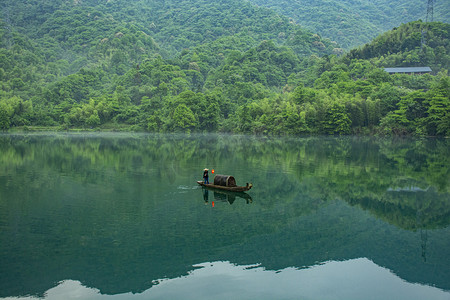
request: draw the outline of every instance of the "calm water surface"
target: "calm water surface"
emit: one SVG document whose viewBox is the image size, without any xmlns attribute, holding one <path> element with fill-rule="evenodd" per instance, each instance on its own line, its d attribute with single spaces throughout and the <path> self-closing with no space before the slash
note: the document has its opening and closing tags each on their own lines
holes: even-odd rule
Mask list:
<svg viewBox="0 0 450 300">
<path fill-rule="evenodd" d="M 287 139 L 218 135 L 69 134 L 0 134 L 0 299 L 445 299 L 450 300 L 450 140 L 422 139 L 324 138 L 320 137 Z M 203 189 L 196 184 L 206 166 L 217 174 L 234 175 L 239 186 L 251 181 L 255 187 L 245 194 L 225 194 Z"/>
</svg>

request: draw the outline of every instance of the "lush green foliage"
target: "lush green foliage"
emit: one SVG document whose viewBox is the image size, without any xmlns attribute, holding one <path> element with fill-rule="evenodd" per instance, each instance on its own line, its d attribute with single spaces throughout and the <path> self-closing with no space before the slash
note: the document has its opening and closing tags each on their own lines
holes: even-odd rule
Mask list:
<svg viewBox="0 0 450 300">
<path fill-rule="evenodd" d="M 430 23 L 428 29 L 427 47 L 420 49 L 420 31 L 424 25 L 419 22 L 404 25 L 379 37 L 371 43 L 340 58 L 331 54 L 340 52 L 338 46 L 316 34 L 310 33 L 271 11 L 233 0 L 211 3 L 207 1 L 92 1 L 75 2 L 62 0 L 43 5 L 21 1 L 5 1 L 4 18 L 0 24 L 0 129 L 6 130 L 12 127 L 57 126 L 62 129 L 77 128 L 166 132 L 179 131 L 198 132 L 213 131 L 278 135 L 375 133 L 386 134 L 450 135 L 450 116 L 448 64 L 449 56 L 448 24 Z M 437 76 L 388 75 L 379 67 L 388 66 L 415 65 L 423 62 L 430 65 Z"/>
<path fill-rule="evenodd" d="M 299 24 L 308 28 L 312 31 L 320 34 L 325 37 L 332 39 L 346 49 L 362 45 L 369 42 L 379 34 L 399 25 L 403 23 L 414 21 L 419 19 L 426 20 L 427 5 L 427 1 L 421 0 L 362 0 L 358 1 L 348 0 L 333 1 L 327 0 L 250 0 L 250 2 L 263 6 L 272 8 L 280 13 L 289 17 Z M 434 20 L 448 23 L 450 20 L 450 6 L 444 1 L 436 1 L 434 5 Z"/>
<path fill-rule="evenodd" d="M 379 36 L 370 43 L 365 45 L 361 48 L 352 50 L 347 56 L 350 58 L 367 59 L 372 61 L 376 66 L 383 67 L 389 67 L 394 66 L 398 67 L 423 66 L 428 66 L 435 70 L 450 70 L 450 41 L 448 37 L 450 36 L 450 24 L 440 23 L 423 23 L 419 21 L 405 24 Z M 425 40 L 424 45 L 420 42 Z"/>
</svg>

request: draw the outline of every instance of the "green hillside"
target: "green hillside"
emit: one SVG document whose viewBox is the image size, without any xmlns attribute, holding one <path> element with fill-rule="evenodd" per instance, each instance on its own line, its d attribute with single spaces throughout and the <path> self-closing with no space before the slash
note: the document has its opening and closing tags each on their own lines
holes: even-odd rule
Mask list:
<svg viewBox="0 0 450 300">
<path fill-rule="evenodd" d="M 377 37 L 371 42 L 358 49 L 351 50 L 347 57 L 354 58 L 372 60 L 377 66 L 384 67 L 389 67 L 393 66 L 400 67 L 425 66 L 429 66 L 434 70 L 450 70 L 450 41 L 448 38 L 450 35 L 450 24 L 433 22 L 426 24 L 419 21 L 402 25 Z M 424 45 L 420 42 L 425 39 Z"/>
<path fill-rule="evenodd" d="M 393 28 L 401 24 L 421 19 L 425 22 L 427 10 L 427 0 L 361 0 L 357 1 L 349 0 L 333 1 L 335 0 L 320 0 L 316 1 L 308 0 L 248 0 L 251 2 L 261 6 L 271 8 L 278 12 L 291 18 L 297 23 L 325 37 L 333 39 L 346 49 L 350 49 L 354 47 L 362 45 L 369 42 L 378 35 Z M 436 1 L 434 7 L 434 21 L 450 23 L 450 7 L 447 1 Z"/>
<path fill-rule="evenodd" d="M 43 43 L 50 40 L 58 44 L 64 49 L 71 49 L 78 53 L 84 53 L 105 39 L 110 39 L 127 28 L 141 31 L 155 39 L 160 47 L 160 53 L 164 56 L 173 56 L 186 48 L 213 41 L 224 36 L 229 36 L 239 33 L 243 33 L 257 41 L 272 39 L 282 44 L 291 38 L 293 34 L 302 28 L 289 22 L 287 18 L 277 14 L 271 10 L 257 7 L 237 0 L 209 1 L 202 0 L 186 1 L 154 1 L 148 0 L 128 1 L 120 0 L 108 1 L 86 0 L 80 1 L 58 0 L 45 4 L 29 4 L 29 1 L 18 1 L 6 0 L 4 12 L 6 23 L 31 38 Z"/>
<path fill-rule="evenodd" d="M 448 23 L 429 24 L 427 46 L 420 48 L 420 33 L 423 23 L 415 22 L 404 25 L 380 36 L 374 42 L 340 57 L 344 52 L 336 43 L 312 33 L 270 10 L 235 0 L 224 0 L 212 3 L 204 0 L 182 1 L 152 1 L 148 0 L 74 1 L 61 0 L 48 3 L 5 0 L 3 4 L 0 25 L 0 129 L 5 130 L 12 128 L 31 129 L 41 127 L 58 129 L 131 130 L 158 132 L 223 132 L 282 135 L 315 134 L 404 134 L 449 136 L 450 132 L 448 59 L 449 55 Z M 433 75 L 410 76 L 404 75 L 389 76 L 380 67 L 418 65 L 423 63 L 433 67 Z"/>
</svg>

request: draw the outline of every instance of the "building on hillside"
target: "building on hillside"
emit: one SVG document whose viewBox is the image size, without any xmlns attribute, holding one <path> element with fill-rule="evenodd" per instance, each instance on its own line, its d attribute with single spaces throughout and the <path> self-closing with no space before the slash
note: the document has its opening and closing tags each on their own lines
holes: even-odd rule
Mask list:
<svg viewBox="0 0 450 300">
<path fill-rule="evenodd" d="M 431 68 L 429 67 L 400 67 L 396 68 L 384 68 L 384 70 L 390 74 L 400 74 L 417 75 L 428 74 L 432 72 Z"/>
</svg>

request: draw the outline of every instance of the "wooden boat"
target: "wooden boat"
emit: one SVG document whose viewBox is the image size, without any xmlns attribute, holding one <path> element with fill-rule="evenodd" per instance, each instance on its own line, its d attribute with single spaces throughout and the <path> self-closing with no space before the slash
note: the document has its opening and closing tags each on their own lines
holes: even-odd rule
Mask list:
<svg viewBox="0 0 450 300">
<path fill-rule="evenodd" d="M 248 182 L 246 186 L 238 186 L 237 187 L 235 178 L 233 176 L 225 175 L 219 175 L 219 174 L 214 176 L 214 184 L 206 184 L 202 181 L 197 181 L 198 184 L 205 187 L 235 192 L 244 192 L 249 190 L 252 188 L 252 184 Z"/>
<path fill-rule="evenodd" d="M 206 184 L 202 181 L 197 181 L 198 184 L 204 187 L 215 189 L 230 191 L 235 192 L 244 192 L 249 190 L 252 188 L 252 184 L 247 183 L 246 186 L 226 186 L 211 184 Z"/>
</svg>

